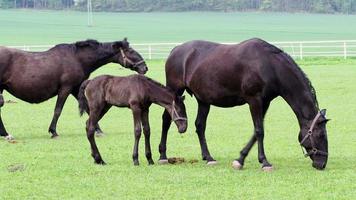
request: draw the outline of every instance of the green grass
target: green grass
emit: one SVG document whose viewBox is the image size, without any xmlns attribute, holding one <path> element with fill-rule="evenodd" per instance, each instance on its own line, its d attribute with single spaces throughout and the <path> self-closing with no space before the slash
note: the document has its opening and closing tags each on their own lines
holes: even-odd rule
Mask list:
<svg viewBox="0 0 356 200">
<path fill-rule="evenodd" d="M 356 107 L 352 105 L 356 100 L 355 91 L 356 59 L 322 59 L 307 59 L 298 61 L 311 80 L 317 92 L 320 108 L 328 108 L 327 115 L 333 120 L 328 123 L 330 157 L 326 171 L 316 171 L 311 166 L 311 161 L 303 157 L 297 140 L 298 124 L 294 114 L 286 103 L 280 98 L 273 100 L 265 121 L 265 148 L 268 159 L 276 167 L 273 173 L 263 173 L 258 165 L 256 147 L 250 154 L 242 171 L 233 171 L 231 164 L 252 134 L 252 123 L 247 105 L 228 109 L 213 107 L 210 112 L 206 134 L 211 153 L 219 162 L 218 166 L 208 167 L 203 161 L 193 164 L 147 166 L 142 139 L 140 146 L 140 167 L 133 167 L 131 156 L 134 140 L 133 133 L 132 116 L 129 109 L 111 109 L 100 123 L 107 136 L 97 139 L 98 146 L 108 166 L 97 166 L 93 164 L 84 128 L 87 116 L 79 118 L 77 103 L 72 96 L 68 99 L 58 124 L 59 140 L 51 140 L 47 130 L 53 114 L 55 98 L 41 104 L 31 105 L 15 98 L 5 92 L 5 99 L 17 101 L 13 104 L 6 104 L 1 110 L 3 119 L 8 131 L 16 137 L 17 143 L 0 142 L 0 199 L 218 199 L 356 199 L 356 162 L 355 151 L 356 131 L 355 120 Z M 181 42 L 194 39 L 201 39 L 226 42 L 235 42 L 254 37 L 260 37 L 269 41 L 328 40 L 355 39 L 356 25 L 356 15 L 283 14 L 279 13 L 225 13 L 203 12 L 173 13 L 94 13 L 95 27 L 86 27 L 86 13 L 65 11 L 0 10 L 0 45 L 54 44 L 93 38 L 102 41 L 118 40 L 127 36 L 132 43 L 163 42 Z M 168 157 L 179 156 L 188 160 L 200 158 L 200 148 L 194 125 L 197 106 L 194 98 L 187 97 L 186 101 L 189 123 L 188 132 L 180 136 L 174 126 L 170 129 L 168 141 Z M 153 104 L 150 111 L 152 148 L 154 160 L 159 159 L 158 146 L 160 138 L 162 108 Z M 164 83 L 164 60 L 148 61 L 150 69 L 147 75 Z M 133 73 L 115 65 L 108 65 L 95 72 L 92 77 L 102 74 L 126 75 Z"/>
<path fill-rule="evenodd" d="M 7 45 L 54 44 L 64 42 L 71 42 L 88 38 L 92 38 L 104 41 L 112 41 L 128 37 L 130 41 L 135 43 L 158 42 L 182 42 L 194 39 L 201 39 L 224 42 L 236 42 L 255 37 L 260 37 L 269 41 L 289 41 L 312 40 L 334 40 L 355 39 L 356 25 L 356 15 L 330 15 L 297 13 L 299 14 L 251 12 L 253 13 L 246 13 L 190 12 L 178 13 L 94 13 L 94 27 L 86 27 L 87 16 L 85 12 L 59 11 L 17 10 L 0 10 L 0 44 Z"/>
<path fill-rule="evenodd" d="M 19 103 L 6 104 L 2 111 L 2 116 L 7 128 L 17 139 L 16 144 L 0 141 L 0 199 L 219 199 L 356 199 L 356 164 L 355 149 L 356 133 L 355 119 L 356 107 L 352 105 L 356 100 L 356 90 L 355 79 L 356 75 L 355 60 L 351 59 L 334 63 L 317 65 L 315 60 L 301 62 L 302 66 L 314 85 L 321 108 L 327 108 L 327 116 L 333 120 L 327 124 L 330 156 L 326 171 L 318 171 L 311 167 L 311 161 L 303 157 L 297 140 L 298 124 L 294 114 L 286 103 L 280 98 L 273 100 L 265 121 L 266 136 L 265 141 L 266 156 L 276 169 L 271 173 L 263 173 L 258 165 L 256 147 L 246 160 L 244 171 L 232 170 L 231 163 L 252 134 L 252 122 L 247 106 L 226 109 L 211 107 L 206 134 L 211 153 L 220 162 L 217 166 L 209 167 L 202 161 L 192 164 L 148 166 L 144 154 L 144 141 L 140 142 L 140 167 L 133 166 L 131 157 L 134 139 L 133 134 L 132 116 L 129 109 L 112 108 L 101 121 L 102 129 L 107 133 L 105 137 L 96 139 L 104 160 L 109 164 L 105 166 L 94 165 L 90 153 L 89 144 L 85 135 L 84 125 L 87 115 L 79 119 L 76 99 L 69 97 L 58 125 L 58 130 L 61 136 L 58 140 L 49 139 L 47 131 L 53 112 L 55 99 L 34 106 L 16 99 L 6 92 L 5 100 L 14 100 Z M 195 99 L 187 96 L 186 101 L 189 123 L 188 131 L 180 136 L 175 127 L 170 128 L 168 143 L 168 157 L 179 156 L 188 160 L 200 158 L 200 148 L 197 136 L 194 132 L 194 123 L 197 107 Z M 154 161 L 159 159 L 158 146 L 160 138 L 162 108 L 154 105 L 150 108 L 151 136 Z M 150 70 L 147 75 L 164 83 L 163 61 L 149 61 Z M 133 73 L 114 65 L 108 65 L 96 71 L 93 75 L 106 74 L 126 75 Z M 21 167 L 18 171 L 10 172 L 13 165 Z"/>
</svg>

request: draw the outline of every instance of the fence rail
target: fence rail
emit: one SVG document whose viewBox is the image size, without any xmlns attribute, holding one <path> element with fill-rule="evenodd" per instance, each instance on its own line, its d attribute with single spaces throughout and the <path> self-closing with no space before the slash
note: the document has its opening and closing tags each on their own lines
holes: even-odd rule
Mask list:
<svg viewBox="0 0 356 200">
<path fill-rule="evenodd" d="M 356 57 L 356 40 L 336 40 L 334 41 L 301 41 L 279 42 L 270 42 L 273 44 L 282 49 L 293 57 L 296 58 L 303 59 L 307 57 L 341 57 L 345 58 L 352 57 Z M 145 43 L 143 44 L 133 44 L 132 46 L 146 59 L 163 59 L 167 58 L 170 52 L 173 48 L 182 43 Z M 11 47 L 16 48 L 28 51 L 43 51 L 49 49 L 55 45 L 22 45 L 20 46 L 8 46 Z M 223 43 L 226 44 L 237 44 L 235 43 Z"/>
</svg>

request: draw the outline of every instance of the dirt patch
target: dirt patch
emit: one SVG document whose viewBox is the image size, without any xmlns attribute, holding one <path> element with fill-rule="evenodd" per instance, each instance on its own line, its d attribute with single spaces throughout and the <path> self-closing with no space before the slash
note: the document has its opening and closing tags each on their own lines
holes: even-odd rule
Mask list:
<svg viewBox="0 0 356 200">
<path fill-rule="evenodd" d="M 185 158 L 179 157 L 170 157 L 172 158 L 168 158 L 168 163 L 173 164 L 181 164 L 186 162 L 191 164 L 199 162 L 198 161 L 197 159 L 187 160 L 183 159 Z"/>
<path fill-rule="evenodd" d="M 13 165 L 9 165 L 7 168 L 8 171 L 11 172 L 24 171 L 25 169 L 25 165 L 23 164 L 11 164 Z"/>
</svg>

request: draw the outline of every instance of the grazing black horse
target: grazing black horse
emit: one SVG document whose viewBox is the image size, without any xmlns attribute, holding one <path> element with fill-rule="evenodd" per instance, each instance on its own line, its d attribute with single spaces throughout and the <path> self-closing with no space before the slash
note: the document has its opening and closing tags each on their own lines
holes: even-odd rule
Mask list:
<svg viewBox="0 0 356 200">
<path fill-rule="evenodd" d="M 154 164 L 151 153 L 150 142 L 149 109 L 150 105 L 153 103 L 157 104 L 165 108 L 170 117 L 176 124 L 179 132 L 182 133 L 186 131 L 187 126 L 187 122 L 185 106 L 183 102 L 184 98 L 177 95 L 159 83 L 142 75 L 133 75 L 125 77 L 119 77 L 115 76 L 103 75 L 87 81 L 83 82 L 80 88 L 78 101 L 81 116 L 85 110 L 90 115 L 86 125 L 87 137 L 90 143 L 93 157 L 96 164 L 105 164 L 96 145 L 94 136 L 95 126 L 98 122 L 113 105 L 119 107 L 128 107 L 132 110 L 134 122 L 134 132 L 135 140 L 133 152 L 133 159 L 134 165 L 139 165 L 138 156 L 138 147 L 141 134 L 141 124 L 142 124 L 145 140 L 145 153 L 149 164 Z"/>
<path fill-rule="evenodd" d="M 275 97 L 280 96 L 289 104 L 298 119 L 300 127 L 299 139 L 300 143 L 306 150 L 308 155 L 313 161 L 313 168 L 324 169 L 326 165 L 328 156 L 328 148 L 326 126 L 325 110 L 319 110 L 314 89 L 306 76 L 290 56 L 276 47 L 260 39 L 251 39 L 236 45 L 226 45 L 204 41 L 191 41 L 178 46 L 173 49 L 166 63 L 166 86 L 175 91 L 177 95 L 182 95 L 185 90 L 196 97 L 198 104 L 198 112 L 195 124 L 200 143 L 203 160 L 207 160 L 209 165 L 216 162 L 210 154 L 206 143 L 205 134 L 206 122 L 209 111 L 211 105 L 222 107 L 232 107 L 248 103 L 254 126 L 254 132 L 250 140 L 240 153 L 240 157 L 233 162 L 233 167 L 238 169 L 242 168 L 245 159 L 253 145 L 258 141 L 258 159 L 264 170 L 271 170 L 272 166 L 267 160 L 263 145 L 264 133 L 263 120 L 270 103 Z M 170 115 L 165 111 L 163 116 L 162 135 L 159 147 L 161 162 L 166 162 L 166 146 L 167 134 L 170 124 Z"/>
<path fill-rule="evenodd" d="M 138 52 L 130 48 L 126 38 L 122 41 L 100 43 L 95 40 L 78 41 L 72 44 L 60 44 L 44 52 L 28 52 L 12 48 L 0 47 L 0 108 L 4 102 L 2 95 L 4 89 L 16 97 L 24 101 L 31 103 L 39 103 L 58 95 L 53 118 L 48 131 L 52 133 L 52 137 L 58 136 L 56 129 L 56 125 L 67 97 L 72 94 L 76 99 L 81 83 L 88 78 L 91 73 L 100 67 L 111 62 L 118 63 L 125 67 L 143 74 L 147 71 L 147 67 L 143 59 Z M 10 139 L 12 138 L 5 129 L 0 115 L 0 135 Z M 102 132 L 97 124 L 96 131 Z"/>
</svg>

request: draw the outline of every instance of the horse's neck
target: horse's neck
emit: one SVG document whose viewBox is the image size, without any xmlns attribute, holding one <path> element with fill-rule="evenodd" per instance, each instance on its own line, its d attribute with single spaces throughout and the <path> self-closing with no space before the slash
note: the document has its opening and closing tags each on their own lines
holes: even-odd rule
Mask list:
<svg viewBox="0 0 356 200">
<path fill-rule="evenodd" d="M 168 108 L 172 103 L 174 99 L 174 97 L 168 90 L 168 89 L 158 86 L 153 83 L 150 83 L 149 92 L 149 97 L 151 101 L 152 102 L 161 106 L 165 108 Z"/>
<path fill-rule="evenodd" d="M 111 62 L 112 62 L 112 58 L 114 55 L 113 51 L 109 49 L 105 52 L 94 52 L 96 51 L 91 52 L 92 56 L 87 56 L 92 58 L 92 59 L 87 61 L 86 63 L 82 63 L 87 66 L 84 66 L 89 73 L 93 72 L 94 71 L 102 66 Z"/>
<path fill-rule="evenodd" d="M 299 124 L 301 128 L 305 126 L 307 126 L 308 122 L 314 118 L 318 111 L 317 103 L 315 101 L 310 91 L 305 91 L 306 89 L 299 90 L 297 89 L 290 89 L 293 90 L 282 96 L 287 102 L 291 107 L 295 114 L 298 120 Z"/>
</svg>

